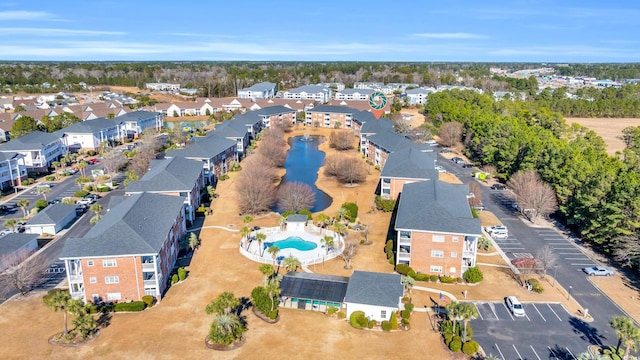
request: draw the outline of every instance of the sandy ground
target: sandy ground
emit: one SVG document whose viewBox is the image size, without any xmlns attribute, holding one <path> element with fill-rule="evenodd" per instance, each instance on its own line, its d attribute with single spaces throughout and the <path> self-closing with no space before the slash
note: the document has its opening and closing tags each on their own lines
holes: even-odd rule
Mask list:
<svg viewBox="0 0 640 360">
<path fill-rule="evenodd" d="M 272 325 L 259 320 L 249 311 L 244 312 L 249 328 L 244 346 L 231 352 L 215 352 L 205 347 L 204 340 L 212 318 L 204 313 L 205 305 L 223 291 L 232 291 L 236 296 L 249 297 L 251 290 L 262 281 L 257 264 L 243 257 L 238 250 L 240 234 L 210 227 L 221 226 L 238 229 L 243 225 L 234 201 L 236 173 L 232 173 L 229 180 L 221 182 L 216 191 L 221 195 L 213 204 L 213 215 L 207 217 L 200 234 L 202 245 L 188 266 L 189 276 L 185 282 L 171 287 L 160 305 L 141 313 L 114 314 L 109 326 L 102 328 L 100 338 L 79 348 L 65 348 L 48 345 L 47 338 L 62 330 L 63 314 L 50 311 L 42 302 L 42 293 L 35 293 L 25 298 L 19 297 L 0 306 L 0 338 L 4 340 L 0 352 L 1 359 L 54 359 L 101 358 L 172 359 L 185 356 L 191 359 L 217 358 L 222 359 L 250 359 L 293 358 L 316 359 L 339 358 L 391 358 L 402 352 L 404 359 L 452 359 L 452 355 L 443 346 L 440 336 L 433 332 L 425 313 L 414 313 L 411 319 L 411 330 L 407 333 L 381 333 L 353 329 L 344 321 L 332 320 L 318 313 L 287 309 L 282 309 L 280 322 Z M 566 290 L 552 286 L 548 276 L 542 283 L 547 290 L 541 294 L 530 292 L 519 286 L 513 275 L 498 255 L 484 255 L 477 258 L 485 277 L 484 281 L 476 286 L 421 283 L 415 285 L 438 289 L 433 293 L 412 290 L 412 298 L 416 307 L 431 306 L 441 289 L 461 298 L 462 290 L 468 290 L 468 300 L 502 301 L 506 295 L 515 295 L 525 301 L 555 301 L 563 303 L 569 312 L 576 313 L 580 305 L 566 299 Z M 387 262 L 383 250 L 391 214 L 373 210 L 373 200 L 379 172 L 372 167 L 366 182 L 356 187 L 346 187 L 320 174 L 317 185 L 334 198 L 333 204 L 323 213 L 333 216 L 344 201 L 354 201 L 360 206 L 359 221 L 370 226 L 371 245 L 361 245 L 353 264 L 356 270 L 392 272 L 394 268 Z M 310 267 L 313 272 L 349 276 L 353 270 L 345 270 L 341 260 L 335 259 Z M 256 216 L 251 225 L 276 226 L 280 217 L 276 213 Z M 317 129 L 310 133 L 328 135 L 331 130 Z M 328 153 L 334 152 L 325 142 L 320 148 Z M 291 135 L 302 134 L 310 129 L 301 128 Z M 489 215 L 484 221 L 495 221 Z"/>
<path fill-rule="evenodd" d="M 622 135 L 622 129 L 631 126 L 640 126 L 640 119 L 636 118 L 566 118 L 567 124 L 578 123 L 594 131 L 603 138 L 607 145 L 607 151 L 610 155 L 614 155 L 618 151 L 624 150 L 625 146 L 624 142 L 617 137 Z"/>
</svg>

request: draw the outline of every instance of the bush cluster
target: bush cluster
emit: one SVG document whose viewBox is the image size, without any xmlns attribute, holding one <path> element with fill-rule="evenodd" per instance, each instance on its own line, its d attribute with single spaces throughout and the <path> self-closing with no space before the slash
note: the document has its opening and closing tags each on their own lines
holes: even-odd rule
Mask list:
<svg viewBox="0 0 640 360">
<path fill-rule="evenodd" d="M 135 301 L 131 302 L 117 303 L 114 306 L 113 311 L 116 312 L 121 312 L 130 311 L 134 312 L 141 311 L 145 309 L 147 305 L 142 301 Z"/>
<path fill-rule="evenodd" d="M 479 349 L 479 344 L 475 341 L 471 340 L 466 342 L 462 345 L 462 352 L 465 354 L 470 356 L 476 353 Z"/>
<path fill-rule="evenodd" d="M 454 336 L 448 346 L 449 346 L 449 349 L 453 352 L 457 352 L 461 351 L 462 347 L 462 342 L 459 336 L 455 335 L 457 336 Z"/>
<path fill-rule="evenodd" d="M 74 197 L 82 198 L 86 196 L 90 192 L 83 190 L 78 190 L 74 193 Z"/>
<path fill-rule="evenodd" d="M 544 288 L 537 279 L 533 278 L 532 278 L 528 280 L 528 282 L 531 286 L 533 291 L 537 293 L 542 293 L 544 290 Z"/>
<path fill-rule="evenodd" d="M 393 244 L 394 246 L 393 240 L 390 239 L 386 241 L 385 248 L 385 252 L 390 264 L 395 265 L 394 253 Z"/>
<path fill-rule="evenodd" d="M 464 274 L 463 275 L 464 280 L 469 283 L 477 283 L 483 280 L 483 275 L 479 268 L 478 269 L 477 265 L 466 270 Z"/>
<path fill-rule="evenodd" d="M 146 295 L 142 297 L 142 300 L 145 304 L 147 308 L 152 307 L 154 304 L 154 300 L 155 300 L 153 296 L 151 295 Z"/>
<path fill-rule="evenodd" d="M 277 307 L 278 301 L 276 296 L 272 299 L 269 295 L 268 290 L 262 286 L 258 286 L 252 290 L 251 295 L 251 300 L 253 305 L 258 311 L 262 313 L 267 317 L 273 320 L 277 319 L 278 313 Z M 274 305 L 274 310 L 271 309 L 272 301 Z"/>
<path fill-rule="evenodd" d="M 382 321 L 381 326 L 383 331 L 390 331 L 392 327 L 391 322 L 387 320 L 383 320 L 385 321 Z"/>
<path fill-rule="evenodd" d="M 341 208 L 343 208 L 347 211 L 345 217 L 351 222 L 355 221 L 357 219 L 358 213 L 358 205 L 354 203 L 348 202 L 342 204 Z"/>
<path fill-rule="evenodd" d="M 375 204 L 377 209 L 384 212 L 392 212 L 395 207 L 396 201 L 394 200 L 388 199 L 384 199 L 380 196 L 379 195 L 375 197 Z"/>
<path fill-rule="evenodd" d="M 362 311 L 354 311 L 351 315 L 349 319 L 350 324 L 355 327 L 357 328 L 361 328 L 368 327 L 368 322 L 369 322 L 365 315 L 366 314 Z"/>
<path fill-rule="evenodd" d="M 177 273 L 179 281 L 181 281 L 185 280 L 187 273 L 187 272 L 183 267 L 179 267 L 181 268 L 178 268 Z"/>
</svg>

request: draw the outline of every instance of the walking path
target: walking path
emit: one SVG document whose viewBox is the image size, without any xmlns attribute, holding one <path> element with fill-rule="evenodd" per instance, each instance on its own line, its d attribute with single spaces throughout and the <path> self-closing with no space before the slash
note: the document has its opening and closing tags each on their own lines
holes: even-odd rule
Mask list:
<svg viewBox="0 0 640 360">
<path fill-rule="evenodd" d="M 208 226 L 206 226 L 195 228 L 187 229 L 188 233 L 189 232 L 197 231 L 203 229 L 207 229 L 211 228 L 220 229 L 232 232 L 239 232 L 239 230 L 237 229 L 232 229 L 227 227 L 212 225 Z"/>
</svg>

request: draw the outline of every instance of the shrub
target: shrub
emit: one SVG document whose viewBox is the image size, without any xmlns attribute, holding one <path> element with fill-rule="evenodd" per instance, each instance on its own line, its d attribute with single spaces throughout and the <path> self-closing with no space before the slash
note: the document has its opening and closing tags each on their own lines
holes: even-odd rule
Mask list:
<svg viewBox="0 0 640 360">
<path fill-rule="evenodd" d="M 485 237 L 481 237 L 478 241 L 478 248 L 481 250 L 487 251 L 491 248 L 491 244 L 490 240 Z"/>
<path fill-rule="evenodd" d="M 365 313 L 362 311 L 354 311 L 351 315 L 349 319 L 350 324 L 355 327 L 358 328 L 362 328 L 368 325 L 368 320 L 365 316 Z"/>
<path fill-rule="evenodd" d="M 89 156 L 94 156 L 96 155 L 96 151 L 94 150 L 88 150 L 86 154 Z"/>
<path fill-rule="evenodd" d="M 142 301 L 145 303 L 148 308 L 153 306 L 154 302 L 154 297 L 151 295 L 146 295 L 142 297 Z"/>
<path fill-rule="evenodd" d="M 529 279 L 528 282 L 531 286 L 533 291 L 537 293 L 542 293 L 544 290 L 544 288 L 537 279 L 533 278 L 531 279 Z"/>
<path fill-rule="evenodd" d="M 36 201 L 35 207 L 39 209 L 39 210 L 43 209 L 48 206 L 48 202 L 47 201 L 43 199 L 40 199 Z"/>
<path fill-rule="evenodd" d="M 400 273 L 402 275 L 407 275 L 410 270 L 412 270 L 410 266 L 406 264 L 400 264 L 396 265 L 396 272 Z"/>
<path fill-rule="evenodd" d="M 401 317 L 404 319 L 409 319 L 411 315 L 411 311 L 410 311 L 406 309 L 405 309 L 401 311 Z"/>
<path fill-rule="evenodd" d="M 100 186 L 96 188 L 96 191 L 99 192 L 106 192 L 110 191 L 110 188 L 107 186 Z"/>
<path fill-rule="evenodd" d="M 407 302 L 407 304 L 410 300 L 409 296 L 405 296 L 402 298 L 402 302 Z"/>
<path fill-rule="evenodd" d="M 312 215 L 311 211 L 307 209 L 303 209 L 298 212 L 298 214 L 305 215 L 306 215 L 308 220 L 311 221 L 312 221 Z"/>
<path fill-rule="evenodd" d="M 465 281 L 469 283 L 477 283 L 483 280 L 483 275 L 479 268 L 478 269 L 477 265 L 466 270 L 463 275 Z"/>
<path fill-rule="evenodd" d="M 436 275 L 429 275 L 429 279 L 431 282 L 435 282 L 438 281 L 438 276 Z"/>
<path fill-rule="evenodd" d="M 395 263 L 395 259 L 393 255 L 389 258 L 389 263 L 392 265 L 396 264 Z"/>
<path fill-rule="evenodd" d="M 296 214 L 296 212 L 292 210 L 286 210 L 288 211 L 284 211 L 281 216 L 283 217 L 281 218 L 286 218 L 290 215 L 292 215 Z"/>
<path fill-rule="evenodd" d="M 449 344 L 449 349 L 453 352 L 457 352 L 461 351 L 462 345 L 462 344 L 461 340 L 459 336 L 454 336 Z"/>
<path fill-rule="evenodd" d="M 467 325 L 466 332 L 466 341 L 470 341 L 472 338 L 473 332 L 473 328 L 472 330 L 471 324 L 468 323 Z"/>
<path fill-rule="evenodd" d="M 352 222 L 356 220 L 358 215 L 358 205 L 354 203 L 348 202 L 342 204 L 341 208 L 343 208 L 348 211 L 347 212 L 346 217 Z"/>
<path fill-rule="evenodd" d="M 337 314 L 339 319 L 344 319 L 346 318 L 346 314 L 345 312 L 341 310 L 341 312 L 340 310 Z"/>
<path fill-rule="evenodd" d="M 228 178 L 230 177 L 226 174 L 220 176 L 219 175 L 218 180 L 223 181 L 230 179 Z"/>
<path fill-rule="evenodd" d="M 443 275 L 439 277 L 440 282 L 443 283 L 455 283 L 457 280 L 457 278 L 452 277 L 444 275 Z"/>
<path fill-rule="evenodd" d="M 411 271 L 410 269 L 406 275 L 414 279 L 415 279 L 415 278 L 417 274 L 412 268 Z"/>
<path fill-rule="evenodd" d="M 423 274 L 419 273 L 412 277 L 417 281 L 422 281 L 427 282 L 431 280 L 431 276 L 428 274 Z M 435 278 L 436 278 L 437 281 L 437 275 Z"/>
<path fill-rule="evenodd" d="M 404 305 L 405 309 L 409 311 L 410 312 L 412 312 L 414 308 L 414 305 L 412 303 L 408 303 Z"/>
<path fill-rule="evenodd" d="M 410 321 L 407 319 L 401 319 L 401 322 L 402 326 L 407 327 L 411 326 L 410 325 Z"/>
<path fill-rule="evenodd" d="M 277 309 L 271 310 L 271 300 L 268 290 L 260 285 L 252 290 L 251 295 L 251 300 L 254 307 L 266 316 L 272 319 L 276 319 L 278 314 Z"/>
<path fill-rule="evenodd" d="M 373 327 L 378 323 L 374 320 L 370 320 L 372 321 L 369 321 L 367 326 L 369 329 L 373 329 Z"/>
<path fill-rule="evenodd" d="M 453 335 L 453 322 L 450 320 L 445 320 L 440 323 L 440 332 L 445 335 L 449 334 Z"/>
<path fill-rule="evenodd" d="M 115 304 L 114 309 L 115 312 L 119 312 L 130 311 L 134 312 L 137 311 L 141 311 L 145 309 L 146 305 L 144 302 L 140 301 L 132 301 L 134 302 L 123 303 L 119 303 Z"/>
<path fill-rule="evenodd" d="M 383 330 L 384 331 L 390 331 L 391 329 L 391 323 L 387 320 L 383 320 L 381 326 Z"/>
<path fill-rule="evenodd" d="M 179 267 L 181 268 L 178 268 L 177 273 L 179 280 L 180 281 L 181 281 L 185 280 L 187 273 L 187 272 L 183 267 Z"/>
<path fill-rule="evenodd" d="M 398 328 L 398 321 L 397 316 L 395 311 L 393 311 L 389 320 L 391 330 L 397 330 Z"/>
<path fill-rule="evenodd" d="M 74 197 L 77 197 L 82 198 L 89 194 L 88 193 L 88 192 L 84 190 L 79 190 L 74 193 Z"/>
<path fill-rule="evenodd" d="M 479 344 L 475 341 L 471 340 L 466 342 L 462 345 L 462 352 L 465 354 L 470 356 L 476 353 L 479 349 Z"/>
<path fill-rule="evenodd" d="M 453 338 L 453 335 L 449 333 L 448 333 L 444 335 L 444 339 L 445 343 L 447 346 L 448 347 L 451 342 Z"/>
<path fill-rule="evenodd" d="M 334 315 L 338 313 L 339 309 L 338 307 L 334 306 L 329 306 L 327 310 L 327 314 L 330 315 Z"/>
<path fill-rule="evenodd" d="M 48 181 L 53 181 L 57 178 L 53 175 L 48 175 L 50 176 L 46 176 L 45 179 Z"/>
<path fill-rule="evenodd" d="M 375 197 L 375 204 L 377 209 L 384 212 L 392 212 L 395 207 L 396 201 L 394 200 L 388 199 L 384 199 L 380 196 L 379 195 Z"/>
<path fill-rule="evenodd" d="M 177 274 L 173 274 L 171 278 L 171 284 L 175 284 L 176 283 L 179 281 L 179 278 Z"/>
</svg>

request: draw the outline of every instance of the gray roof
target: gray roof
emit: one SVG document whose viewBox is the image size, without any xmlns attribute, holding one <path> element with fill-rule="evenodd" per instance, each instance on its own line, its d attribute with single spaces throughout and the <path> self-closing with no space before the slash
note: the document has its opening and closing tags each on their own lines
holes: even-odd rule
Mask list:
<svg viewBox="0 0 640 360">
<path fill-rule="evenodd" d="M 356 94 L 354 93 L 363 94 L 369 94 L 373 92 L 375 90 L 371 89 L 357 89 L 349 88 L 341 91 L 339 92 L 342 94 Z"/>
<path fill-rule="evenodd" d="M 397 274 L 390 274 L 362 271 L 355 270 L 349 281 L 345 297 L 344 302 L 351 303 L 397 308 L 404 293 L 404 288 L 401 282 L 401 275 Z"/>
<path fill-rule="evenodd" d="M 316 93 L 325 92 L 325 93 L 330 91 L 328 87 L 323 86 L 311 85 L 305 85 L 300 87 L 288 90 L 288 92 L 293 93 L 300 93 L 304 92 L 309 93 Z"/>
<path fill-rule="evenodd" d="M 468 235 L 481 235 L 480 220 L 472 217 L 470 207 L 468 203 L 467 196 L 469 189 L 467 185 L 446 183 L 438 180 L 429 180 L 404 184 L 399 203 L 395 223 L 395 230 L 411 230 Z"/>
<path fill-rule="evenodd" d="M 235 121 L 245 126 L 252 126 L 256 124 L 257 123 L 261 123 L 262 119 L 253 111 L 248 111 L 247 113 L 235 115 L 233 119 L 229 121 Z"/>
<path fill-rule="evenodd" d="M 81 238 L 71 238 L 67 239 L 59 258 L 97 257 L 110 256 L 154 254 L 159 253 L 171 230 L 174 223 L 183 209 L 184 201 L 183 197 L 149 193 L 143 193 L 127 196 L 118 204 L 108 210 L 102 219 L 95 225 Z"/>
<path fill-rule="evenodd" d="M 127 122 L 136 122 L 149 119 L 150 118 L 154 118 L 161 113 L 156 112 L 152 112 L 143 110 L 137 110 L 139 111 L 130 112 L 113 118 L 118 121 Z"/>
<path fill-rule="evenodd" d="M 276 85 L 275 83 L 267 82 L 260 82 L 262 83 L 255 84 L 250 87 L 241 89 L 241 91 L 263 91 L 272 90 Z"/>
<path fill-rule="evenodd" d="M 75 213 L 76 205 L 64 204 L 61 203 L 57 204 L 53 204 L 46 207 L 40 211 L 32 218 L 27 221 L 27 224 L 32 225 L 48 225 L 59 224 L 63 220 L 68 217 L 70 213 Z"/>
<path fill-rule="evenodd" d="M 360 112 L 359 110 L 351 108 L 346 106 L 332 105 L 320 105 L 316 106 L 311 109 L 307 110 L 307 112 L 315 112 L 330 113 L 351 114 L 355 114 Z"/>
<path fill-rule="evenodd" d="M 93 134 L 98 133 L 102 130 L 112 128 L 118 125 L 119 123 L 111 119 L 108 119 L 104 117 L 93 119 L 75 123 L 63 129 L 63 133 L 70 133 Z"/>
<path fill-rule="evenodd" d="M 12 160 L 24 157 L 24 155 L 14 152 L 0 152 L 0 161 L 3 161 Z"/>
<path fill-rule="evenodd" d="M 360 132 L 362 134 L 374 134 L 379 132 L 383 132 L 394 131 L 394 127 L 392 121 L 387 118 L 380 118 L 379 120 L 375 119 L 373 114 L 369 113 L 372 119 L 369 119 L 363 122 Z"/>
<path fill-rule="evenodd" d="M 291 214 L 287 216 L 286 221 L 289 222 L 305 222 L 305 224 L 308 220 L 308 216 L 303 214 Z"/>
<path fill-rule="evenodd" d="M 268 106 L 254 111 L 250 111 L 246 113 L 249 114 L 253 113 L 260 116 L 268 116 L 285 113 L 294 113 L 297 111 L 295 110 L 282 105 L 276 105 L 272 106 Z"/>
<path fill-rule="evenodd" d="M 410 89 L 405 91 L 406 94 L 429 94 L 435 92 L 435 89 L 431 88 L 427 89 L 428 88 L 413 88 L 415 89 Z"/>
<path fill-rule="evenodd" d="M 59 133 L 49 133 L 38 131 L 33 131 L 33 132 L 12 140 L 0 146 L 0 152 L 13 151 L 40 150 L 46 146 L 60 139 Z"/>
<path fill-rule="evenodd" d="M 412 147 L 418 147 L 417 144 L 411 141 L 404 136 L 398 133 L 391 131 L 381 131 L 367 137 L 367 140 L 373 144 L 385 150 L 390 153 L 395 151 Z"/>
<path fill-rule="evenodd" d="M 236 146 L 236 142 L 227 138 L 214 134 L 204 137 L 199 137 L 193 142 L 185 148 L 171 150 L 167 153 L 167 157 L 179 157 L 197 159 L 210 159 L 224 152 L 231 147 Z"/>
<path fill-rule="evenodd" d="M 216 135 L 227 138 L 243 138 L 248 133 L 248 129 L 246 125 L 238 121 L 233 120 L 229 120 L 217 125 L 216 125 L 214 130 L 207 133 L 207 136 Z"/>
<path fill-rule="evenodd" d="M 284 275 L 280 284 L 281 292 L 280 296 L 285 296 L 292 298 L 326 301 L 342 303 L 344 299 L 349 281 L 348 277 L 312 273 L 298 272 L 290 272 Z"/>
<path fill-rule="evenodd" d="M 0 256 L 11 253 L 22 247 L 26 244 L 38 238 L 39 234 L 14 233 L 10 233 L 0 238 Z"/>
<path fill-rule="evenodd" d="M 424 151 L 412 148 L 406 148 L 394 152 L 389 155 L 381 172 L 380 177 L 395 178 L 422 179 L 438 179 L 438 173 L 435 169 L 436 154 L 432 151 Z"/>
<path fill-rule="evenodd" d="M 159 191 L 191 191 L 200 177 L 202 176 L 203 168 L 201 161 L 177 157 L 159 160 L 153 160 L 150 164 L 150 169 L 140 180 L 128 184 L 126 192 Z"/>
</svg>

